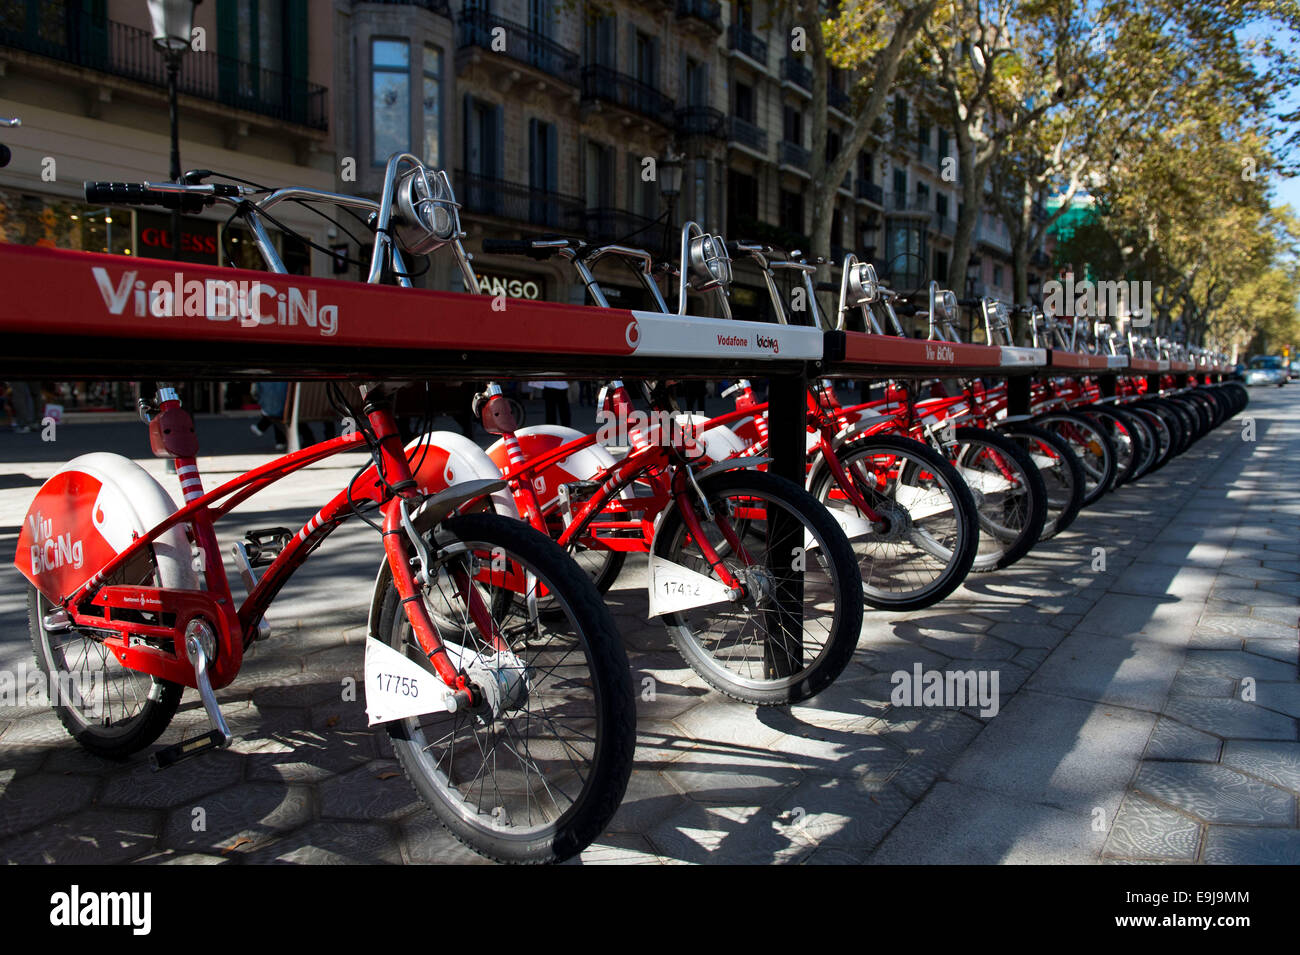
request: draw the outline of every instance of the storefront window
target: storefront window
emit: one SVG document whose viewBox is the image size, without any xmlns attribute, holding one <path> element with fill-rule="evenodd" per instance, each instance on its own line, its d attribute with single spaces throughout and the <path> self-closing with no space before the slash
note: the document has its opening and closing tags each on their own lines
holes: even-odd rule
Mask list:
<svg viewBox="0 0 1300 955">
<path fill-rule="evenodd" d="M 106 207 L 94 207 L 82 202 L 23 194 L 0 189 L 0 241 L 53 248 L 129 255 L 138 253 L 133 246 L 133 214 L 131 210 Z"/>
</svg>

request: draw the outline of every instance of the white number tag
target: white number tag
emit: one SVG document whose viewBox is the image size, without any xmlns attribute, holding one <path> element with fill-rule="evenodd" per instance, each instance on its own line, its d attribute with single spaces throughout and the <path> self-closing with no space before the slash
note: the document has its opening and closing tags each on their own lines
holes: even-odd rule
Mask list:
<svg viewBox="0 0 1300 955">
<path fill-rule="evenodd" d="M 366 640 L 365 669 L 365 685 L 366 707 L 369 725 L 435 712 L 452 712 L 457 708 L 454 694 L 437 676 L 375 638 L 371 637 Z"/>
<path fill-rule="evenodd" d="M 724 602 L 730 600 L 730 589 L 724 584 L 712 578 L 651 554 L 649 561 L 649 617 Z"/>
</svg>

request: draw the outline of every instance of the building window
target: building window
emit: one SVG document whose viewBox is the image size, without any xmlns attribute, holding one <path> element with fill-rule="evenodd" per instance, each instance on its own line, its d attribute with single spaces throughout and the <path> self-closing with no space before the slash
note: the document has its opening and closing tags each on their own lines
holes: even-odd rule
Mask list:
<svg viewBox="0 0 1300 955">
<path fill-rule="evenodd" d="M 709 163 L 707 159 L 697 158 L 692 161 L 692 206 L 694 219 L 707 228 L 710 220 L 709 209 Z"/>
<path fill-rule="evenodd" d="M 614 168 L 614 156 L 612 148 L 589 140 L 585 145 L 584 156 L 585 176 L 584 174 L 585 196 L 588 209 L 608 209 L 612 207 Z"/>
<path fill-rule="evenodd" d="M 442 167 L 441 147 L 442 141 L 441 131 L 442 63 L 442 51 L 438 48 L 426 45 L 424 49 L 423 80 L 423 114 L 424 160 L 433 167 Z"/>
<path fill-rule="evenodd" d="M 1003 279 L 1003 269 L 1001 265 L 993 265 L 993 285 L 1001 288 Z"/>
<path fill-rule="evenodd" d="M 616 61 L 616 19 L 612 14 L 588 19 L 584 36 L 585 62 L 589 64 L 614 68 Z"/>
<path fill-rule="evenodd" d="M 905 129 L 907 125 L 908 115 L 908 101 L 901 96 L 897 96 L 894 101 L 894 123 L 896 130 L 901 131 Z"/>
<path fill-rule="evenodd" d="M 779 222 L 780 227 L 788 232 L 802 235 L 804 231 L 804 199 L 802 193 L 794 192 L 782 189 L 780 193 Z"/>
<path fill-rule="evenodd" d="M 787 105 L 783 109 L 783 128 L 785 141 L 801 146 L 803 141 L 802 130 L 802 111 Z"/>
<path fill-rule="evenodd" d="M 760 200 L 758 182 L 755 177 L 729 169 L 727 175 L 727 234 L 739 237 L 739 233 L 747 230 L 750 224 L 758 221 Z"/>
<path fill-rule="evenodd" d="M 709 106 L 709 90 L 707 65 L 688 57 L 686 61 L 685 86 L 688 106 Z"/>
<path fill-rule="evenodd" d="M 409 44 L 406 40 L 374 39 L 372 43 L 372 163 L 384 164 L 391 153 L 409 150 L 411 141 L 410 128 L 410 71 Z"/>
<path fill-rule="evenodd" d="M 907 178 L 906 171 L 902 169 L 894 169 L 893 174 L 894 208 L 901 210 L 906 208 L 907 194 Z"/>
<path fill-rule="evenodd" d="M 530 222 L 555 228 L 560 226 L 560 209 L 556 201 L 558 170 L 557 130 L 555 125 L 538 119 L 529 119 L 529 156 Z"/>
<path fill-rule="evenodd" d="M 936 250 L 934 254 L 934 279 L 941 284 L 946 283 L 948 278 L 948 257 L 946 251 L 940 250 Z"/>
<path fill-rule="evenodd" d="M 949 156 L 950 143 L 949 139 L 949 135 L 946 130 L 940 129 L 937 134 L 938 140 L 938 146 L 937 153 L 939 158 L 941 159 Z"/>
<path fill-rule="evenodd" d="M 658 39 L 638 31 L 635 35 L 634 44 L 636 71 L 636 77 L 640 82 L 653 89 L 658 87 Z"/>
<path fill-rule="evenodd" d="M 743 83 L 735 83 L 735 97 L 734 112 L 737 117 L 752 124 L 755 120 L 755 109 L 754 90 L 750 85 Z"/>
<path fill-rule="evenodd" d="M 886 230 L 886 254 L 888 277 L 893 287 L 900 290 L 914 290 L 920 287 L 924 278 L 922 274 L 926 261 L 926 233 L 916 221 L 907 219 L 898 219 L 889 221 Z"/>
<path fill-rule="evenodd" d="M 947 219 L 949 204 L 949 199 L 947 195 L 941 193 L 936 195 L 936 212 L 940 218 Z"/>
<path fill-rule="evenodd" d="M 644 157 L 636 151 L 629 151 L 626 155 L 626 166 L 627 174 L 626 191 L 627 197 L 626 208 L 633 213 L 648 218 L 654 218 L 658 197 L 657 181 L 644 178 L 646 168 L 643 164 Z"/>
<path fill-rule="evenodd" d="M 918 182 L 916 191 L 917 199 L 917 208 L 921 210 L 929 210 L 929 199 L 930 191 L 929 187 L 926 183 Z"/>
</svg>

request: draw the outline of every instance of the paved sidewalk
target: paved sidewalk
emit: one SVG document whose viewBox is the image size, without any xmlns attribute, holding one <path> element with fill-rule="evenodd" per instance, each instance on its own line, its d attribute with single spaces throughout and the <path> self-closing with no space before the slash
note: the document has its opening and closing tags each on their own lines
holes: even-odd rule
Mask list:
<svg viewBox="0 0 1300 955">
<path fill-rule="evenodd" d="M 855 659 L 837 683 L 810 703 L 785 710 L 756 709 L 725 700 L 699 682 L 644 613 L 643 562 L 631 562 L 609 600 L 629 646 L 640 696 L 638 764 L 623 805 L 606 837 L 584 854 L 583 862 L 1300 862 L 1300 683 L 1296 682 L 1300 532 L 1300 388 L 1253 390 L 1257 441 L 1244 442 L 1239 417 L 1160 472 L 1085 511 L 1072 529 L 1006 571 L 976 577 L 939 607 L 911 614 L 869 613 Z M 384 736 L 367 728 L 361 703 L 339 703 L 341 679 L 360 676 L 367 599 L 380 551 L 372 530 L 346 527 L 332 536 L 271 608 L 272 639 L 256 646 L 239 680 L 220 695 L 237 741 L 233 748 L 153 774 L 143 758 L 117 765 L 84 755 L 47 710 L 0 707 L 0 861 L 119 862 L 481 862 L 442 831 L 395 767 Z M 1000 711 L 893 706 L 891 673 L 923 670 L 997 672 Z M 314 467 L 304 484 L 269 490 L 223 538 L 224 547 L 247 526 L 302 524 L 326 489 L 340 487 L 357 463 Z M 0 567 L 0 672 L 30 665 L 23 581 L 11 566 Z M 49 460 L 0 466 L 0 554 L 11 554 L 19 520 L 38 483 L 55 468 Z M 164 744 L 204 724 L 197 697 L 189 692 Z M 255 459 L 225 455 L 202 462 L 210 487 Z M 0 436 L 0 459 L 13 461 L 8 436 Z"/>
</svg>

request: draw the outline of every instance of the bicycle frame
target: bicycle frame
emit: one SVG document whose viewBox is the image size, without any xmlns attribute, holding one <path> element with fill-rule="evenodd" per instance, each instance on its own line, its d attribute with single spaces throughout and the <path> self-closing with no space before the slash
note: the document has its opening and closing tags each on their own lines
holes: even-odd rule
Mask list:
<svg viewBox="0 0 1300 955">
<path fill-rule="evenodd" d="M 298 470 L 364 443 L 360 432 L 335 438 L 273 460 L 204 494 L 195 458 L 176 458 L 177 472 L 186 496 L 185 505 L 135 540 L 76 590 L 60 601 L 74 627 L 108 632 L 103 641 L 124 667 L 195 688 L 195 670 L 181 651 L 185 624 L 200 614 L 214 625 L 218 648 L 208 673 L 214 689 L 230 684 L 239 671 L 244 653 L 256 638 L 258 622 L 289 577 L 323 541 L 353 513 L 353 503 L 373 502 L 382 513 L 385 552 L 417 640 L 444 682 L 455 689 L 464 689 L 464 679 L 451 665 L 422 602 L 406 599 L 420 593 L 410 567 L 411 555 L 403 526 L 403 503 L 425 496 L 411 475 L 390 409 L 372 407 L 367 416 L 378 438 L 383 471 L 395 493 L 384 490 L 374 463 L 310 518 L 270 564 L 251 593 L 237 609 L 216 540 L 214 523 L 253 495 Z M 102 582 L 154 544 L 160 535 L 179 523 L 192 528 L 208 590 L 195 591 L 125 585 L 106 585 Z M 132 610 L 175 615 L 176 624 L 166 626 L 122 618 L 113 612 Z M 489 620 L 473 587 L 465 590 L 479 625 Z M 173 640 L 172 653 L 144 641 Z M 165 401 L 162 412 L 179 407 L 179 402 Z M 500 637 L 490 624 L 483 632 Z"/>
</svg>

